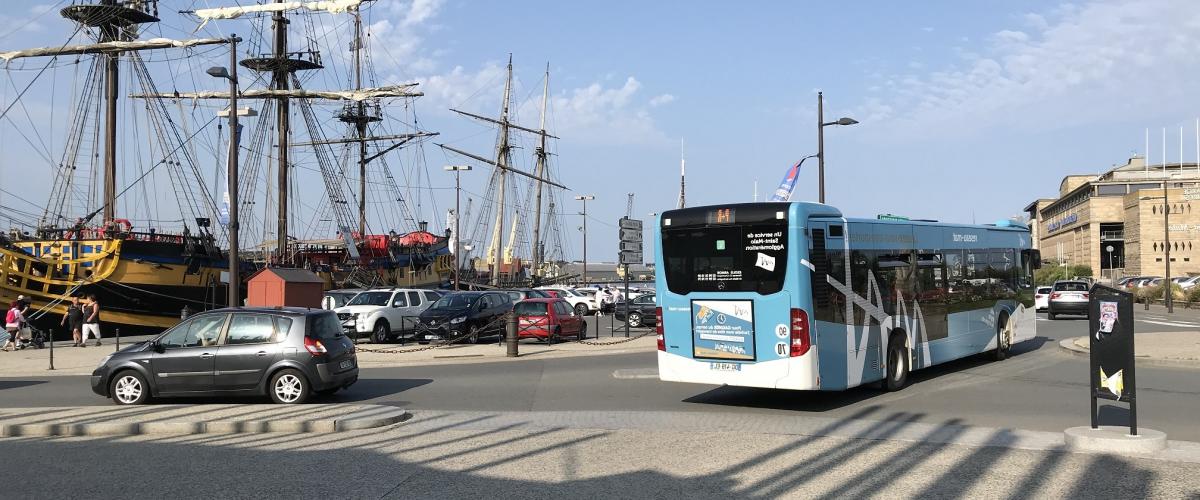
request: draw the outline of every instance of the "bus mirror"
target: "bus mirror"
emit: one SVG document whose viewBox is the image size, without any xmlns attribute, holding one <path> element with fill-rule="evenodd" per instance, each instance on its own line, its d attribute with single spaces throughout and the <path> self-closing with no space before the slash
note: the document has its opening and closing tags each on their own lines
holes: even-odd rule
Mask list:
<svg viewBox="0 0 1200 500">
<path fill-rule="evenodd" d="M 1034 249 L 1030 249 L 1024 251 L 1029 259 L 1032 269 L 1036 270 L 1042 268 L 1042 262 L 1041 257 L 1040 250 Z"/>
</svg>

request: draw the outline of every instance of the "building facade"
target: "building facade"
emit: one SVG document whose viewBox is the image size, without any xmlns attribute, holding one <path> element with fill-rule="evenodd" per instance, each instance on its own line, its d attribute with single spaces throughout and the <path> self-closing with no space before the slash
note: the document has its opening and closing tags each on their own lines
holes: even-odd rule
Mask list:
<svg viewBox="0 0 1200 500">
<path fill-rule="evenodd" d="M 1200 165 L 1193 163 L 1158 165 L 1147 165 L 1143 157 L 1133 157 L 1125 164 L 1101 174 L 1066 176 L 1060 184 L 1058 198 L 1036 200 L 1025 208 L 1031 220 L 1033 239 L 1044 261 L 1070 265 L 1088 265 L 1095 276 L 1114 277 L 1141 275 L 1165 276 L 1168 250 L 1172 276 L 1200 275 Z M 1164 207 L 1164 182 L 1167 202 Z"/>
</svg>

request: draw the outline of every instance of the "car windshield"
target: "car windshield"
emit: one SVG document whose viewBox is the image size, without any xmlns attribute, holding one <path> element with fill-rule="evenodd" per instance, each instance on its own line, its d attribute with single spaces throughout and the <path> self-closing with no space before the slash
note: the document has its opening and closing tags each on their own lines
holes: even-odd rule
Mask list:
<svg viewBox="0 0 1200 500">
<path fill-rule="evenodd" d="M 543 302 L 518 302 L 514 309 L 515 314 L 519 316 L 543 316 L 547 315 L 547 303 Z"/>
<path fill-rule="evenodd" d="M 1057 283 L 1053 286 L 1055 291 L 1073 291 L 1086 292 L 1088 289 L 1087 284 L 1082 282 L 1063 282 L 1061 283 Z"/>
<path fill-rule="evenodd" d="M 475 295 L 451 294 L 442 297 L 436 302 L 435 302 L 431 308 L 440 309 L 458 309 L 470 307 L 473 303 L 477 301 L 479 296 Z"/>
<path fill-rule="evenodd" d="M 383 306 L 387 305 L 388 301 L 391 296 L 391 292 L 385 291 L 380 291 L 378 292 L 364 292 L 360 293 L 347 303 L 348 306 L 364 305 L 373 306 Z"/>
</svg>

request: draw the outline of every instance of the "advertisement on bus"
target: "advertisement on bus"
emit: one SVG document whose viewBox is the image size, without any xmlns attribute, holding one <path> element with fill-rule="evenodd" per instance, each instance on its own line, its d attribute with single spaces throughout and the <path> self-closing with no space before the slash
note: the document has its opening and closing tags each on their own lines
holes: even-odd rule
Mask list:
<svg viewBox="0 0 1200 500">
<path fill-rule="evenodd" d="M 750 361 L 755 360 L 753 318 L 753 300 L 693 300 L 692 307 L 693 354 L 695 358 Z"/>
</svg>

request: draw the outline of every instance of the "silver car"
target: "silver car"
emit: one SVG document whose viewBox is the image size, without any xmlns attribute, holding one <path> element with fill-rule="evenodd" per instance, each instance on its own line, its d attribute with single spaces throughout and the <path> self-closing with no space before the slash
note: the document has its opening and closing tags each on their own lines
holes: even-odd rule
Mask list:
<svg viewBox="0 0 1200 500">
<path fill-rule="evenodd" d="M 1053 284 L 1048 305 L 1048 319 L 1055 320 L 1057 315 L 1064 314 L 1088 315 L 1089 301 L 1089 286 L 1087 282 L 1081 281 L 1058 281 Z"/>
</svg>

